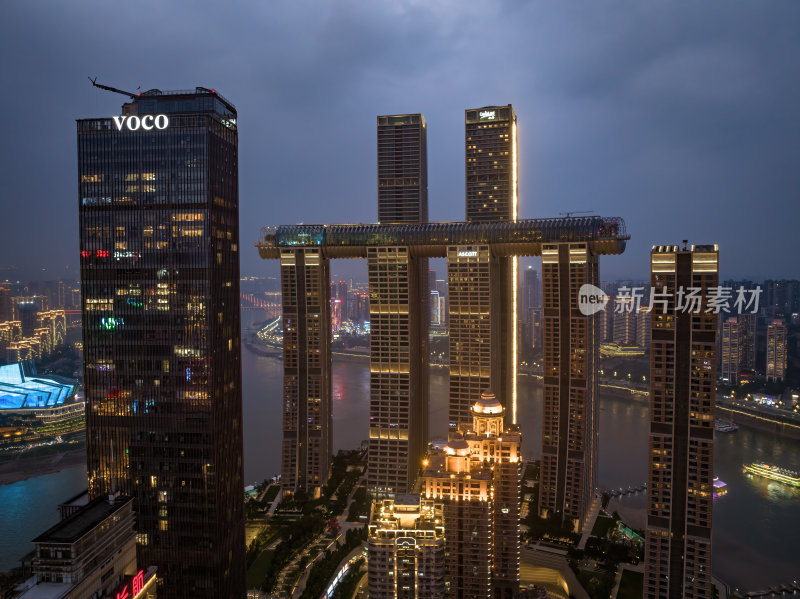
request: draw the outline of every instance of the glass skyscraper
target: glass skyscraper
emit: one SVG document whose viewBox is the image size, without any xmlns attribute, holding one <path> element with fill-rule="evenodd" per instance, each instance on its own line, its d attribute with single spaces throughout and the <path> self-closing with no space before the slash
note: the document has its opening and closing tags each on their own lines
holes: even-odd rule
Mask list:
<svg viewBox="0 0 800 599">
<path fill-rule="evenodd" d="M 237 118 L 235 107 L 213 90 L 198 87 L 192 91 L 142 93 L 123 105 L 121 116 L 77 121 L 81 267 L 87 416 L 87 457 L 90 495 L 94 498 L 114 491 L 135 497 L 139 562 L 156 565 L 163 584 L 159 597 L 240 597 L 244 591 L 244 552 L 239 270 Z"/>
</svg>

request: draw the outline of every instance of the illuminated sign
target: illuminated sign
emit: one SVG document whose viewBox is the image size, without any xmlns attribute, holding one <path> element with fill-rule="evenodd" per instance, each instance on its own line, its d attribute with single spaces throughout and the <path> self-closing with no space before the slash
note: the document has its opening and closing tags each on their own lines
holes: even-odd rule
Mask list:
<svg viewBox="0 0 800 599">
<path fill-rule="evenodd" d="M 479 116 L 480 120 L 495 120 L 496 118 L 496 111 L 494 110 L 483 110 L 485 111 L 480 111 Z"/>
<path fill-rule="evenodd" d="M 460 250 L 458 253 L 458 257 L 476 257 L 479 253 L 475 250 Z"/>
<path fill-rule="evenodd" d="M 145 587 L 144 570 L 140 570 L 132 579 L 130 583 L 125 585 L 116 595 L 116 599 L 137 599 Z"/>
<path fill-rule="evenodd" d="M 124 319 L 121 317 L 102 317 L 100 323 L 100 328 L 106 330 L 113 330 L 124 326 Z"/>
<path fill-rule="evenodd" d="M 140 129 L 147 130 L 157 129 L 162 130 L 167 128 L 169 124 L 169 120 L 166 114 L 161 114 L 157 115 L 147 115 L 140 117 L 135 115 L 131 116 L 116 116 L 112 117 L 118 131 L 120 131 L 126 128 L 131 131 L 135 131 Z"/>
</svg>

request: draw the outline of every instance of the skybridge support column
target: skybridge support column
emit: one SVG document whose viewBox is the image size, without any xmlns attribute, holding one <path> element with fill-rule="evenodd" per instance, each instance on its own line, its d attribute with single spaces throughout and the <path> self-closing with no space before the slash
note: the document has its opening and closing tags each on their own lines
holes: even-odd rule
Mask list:
<svg viewBox="0 0 800 599">
<path fill-rule="evenodd" d="M 581 314 L 578 303 L 578 292 L 583 284 L 598 285 L 598 259 L 589 250 L 586 243 L 555 243 L 542 245 L 543 327 L 543 414 L 542 457 L 539 504 L 541 517 L 559 517 L 579 530 L 590 506 L 596 484 L 598 463 L 597 428 L 598 424 L 597 381 L 598 355 L 598 319 L 596 314 L 588 315 Z"/>
<path fill-rule="evenodd" d="M 427 290 L 427 260 L 411 257 L 408 247 L 371 247 L 367 249 L 370 321 L 370 432 L 367 480 L 370 493 L 377 497 L 393 497 L 411 490 L 417 477 L 426 446 L 428 426 L 428 345 L 427 334 L 429 317 Z"/>
<path fill-rule="evenodd" d="M 280 254 L 283 325 L 284 383 L 283 390 L 283 425 L 281 482 L 282 488 L 290 492 L 303 491 L 312 496 L 319 496 L 322 485 L 326 484 L 332 450 L 330 319 L 329 291 L 330 287 L 329 260 L 323 257 L 318 248 L 293 250 L 284 248 Z"/>
</svg>

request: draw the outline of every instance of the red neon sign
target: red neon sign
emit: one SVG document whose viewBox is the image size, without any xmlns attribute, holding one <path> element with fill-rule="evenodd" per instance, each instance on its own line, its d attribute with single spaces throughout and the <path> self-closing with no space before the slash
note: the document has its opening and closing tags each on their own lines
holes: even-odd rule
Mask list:
<svg viewBox="0 0 800 599">
<path fill-rule="evenodd" d="M 82 258 L 89 258 L 91 255 L 91 251 L 87 250 L 82 250 L 80 253 Z"/>
<path fill-rule="evenodd" d="M 144 590 L 144 570 L 140 570 L 133 578 L 131 583 L 132 589 L 132 595 L 128 592 L 129 585 L 126 584 L 121 591 L 116 594 L 116 599 L 134 599 Z"/>
<path fill-rule="evenodd" d="M 96 250 L 96 256 L 99 258 L 105 258 L 109 257 L 109 251 L 107 250 Z"/>
</svg>

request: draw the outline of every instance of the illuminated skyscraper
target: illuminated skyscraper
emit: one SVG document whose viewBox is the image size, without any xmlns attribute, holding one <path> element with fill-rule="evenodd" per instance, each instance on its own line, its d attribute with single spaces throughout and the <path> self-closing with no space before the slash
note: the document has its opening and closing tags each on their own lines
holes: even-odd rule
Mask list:
<svg viewBox="0 0 800 599">
<path fill-rule="evenodd" d="M 377 116 L 378 207 L 378 222 L 383 224 L 390 223 L 428 222 L 427 142 L 426 137 L 426 122 L 422 114 Z"/>
<path fill-rule="evenodd" d="M 517 322 L 517 255 L 495 255 L 488 244 L 471 246 L 450 246 L 447 251 L 450 340 L 450 404 L 449 423 L 452 430 L 462 423 L 470 423 L 470 403 L 487 387 L 493 387 L 508 405 L 510 421 L 516 422 Z M 516 222 L 518 217 L 516 116 L 512 105 L 465 110 L 465 159 L 466 221 L 471 222 Z"/>
<path fill-rule="evenodd" d="M 741 369 L 745 371 L 752 371 L 755 369 L 756 357 L 756 341 L 758 318 L 758 314 L 752 314 L 747 313 L 738 315 L 742 357 L 741 362 Z"/>
<path fill-rule="evenodd" d="M 214 91 L 197 87 L 194 91 L 166 92 L 155 90 L 131 96 L 118 116 L 77 121 L 81 270 L 85 387 L 87 407 L 87 456 L 89 493 L 96 498 L 115 490 L 135 498 L 139 563 L 155 564 L 165 583 L 159 597 L 241 597 L 245 587 L 239 291 L 239 271 L 237 117 L 235 107 Z"/>
<path fill-rule="evenodd" d="M 784 321 L 780 319 L 775 319 L 768 324 L 767 331 L 766 364 L 766 377 L 767 381 L 782 381 L 785 377 L 785 373 L 787 365 L 787 347 L 786 343 L 787 331 Z"/>
<path fill-rule="evenodd" d="M 742 350 L 741 343 L 740 325 L 737 317 L 732 317 L 725 320 L 722 325 L 721 344 L 721 368 L 720 377 L 723 382 L 729 385 L 738 385 Z"/>
<path fill-rule="evenodd" d="M 578 530 L 584 525 L 597 482 L 598 454 L 597 430 L 599 421 L 597 387 L 599 315 L 582 315 L 578 303 L 578 292 L 584 284 L 598 285 L 598 260 L 586 243 L 544 244 L 542 250 L 544 331 L 543 338 L 543 429 L 539 508 L 541 517 L 558 517 Z"/>
<path fill-rule="evenodd" d="M 284 378 L 281 486 L 289 492 L 301 491 L 316 497 L 327 480 L 332 450 L 331 362 L 330 347 L 331 321 L 329 291 L 329 261 L 323 257 L 318 249 L 284 249 L 280 255 L 282 299 Z"/>
<path fill-rule="evenodd" d="M 517 425 L 504 426 L 505 409 L 491 391 L 486 390 L 471 408 L 472 424 L 462 424 L 459 431 L 453 433 L 444 454 L 431 455 L 422 473 L 422 489 L 426 498 L 443 502 L 446 546 L 446 574 L 447 596 L 458 599 L 500 597 L 515 597 L 519 589 L 519 522 L 521 465 L 520 458 L 521 437 Z"/>
<path fill-rule="evenodd" d="M 650 428 L 644 592 L 645 599 L 714 598 L 714 588 L 711 581 L 714 413 L 717 355 L 717 314 L 707 312 L 710 289 L 718 286 L 718 248 L 714 245 L 691 246 L 688 250 L 685 244 L 683 250 L 676 246 L 654 246 L 651 252 L 651 286 L 655 289 L 651 315 Z M 678 291 L 699 288 L 702 301 L 698 311 L 675 310 L 681 297 Z"/>
<path fill-rule="evenodd" d="M 414 256 L 407 246 L 370 247 L 367 251 L 370 322 L 370 442 L 367 475 L 368 487 L 375 496 L 390 496 L 411 491 L 428 439 L 428 407 L 430 303 L 428 258 Z M 378 214 L 380 223 L 424 223 L 428 220 L 426 128 L 423 115 L 378 116 Z"/>
<path fill-rule="evenodd" d="M 614 299 L 613 330 L 613 338 L 616 343 L 625 346 L 632 346 L 637 344 L 637 327 L 638 313 L 635 303 L 634 298 L 630 296 L 619 296 Z"/>
<path fill-rule="evenodd" d="M 368 592 L 370 599 L 443 599 L 445 595 L 445 538 L 442 505 L 414 494 L 399 494 L 396 499 L 384 499 L 373 503 L 368 542 Z"/>
</svg>

